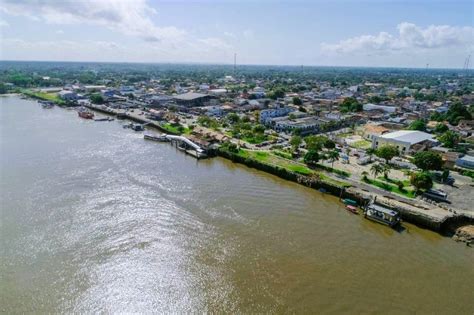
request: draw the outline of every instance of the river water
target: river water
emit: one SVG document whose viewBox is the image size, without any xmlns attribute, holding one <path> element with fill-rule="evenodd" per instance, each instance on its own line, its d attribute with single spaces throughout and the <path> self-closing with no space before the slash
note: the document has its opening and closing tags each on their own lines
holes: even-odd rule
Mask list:
<svg viewBox="0 0 474 315">
<path fill-rule="evenodd" d="M 437 234 L 405 223 L 404 232 L 397 232 L 349 213 L 336 198 L 219 158 L 198 161 L 166 144 L 145 141 L 141 133 L 122 128 L 122 121 L 96 122 L 78 118 L 76 111 L 57 108 L 44 110 L 35 102 L 14 97 L 0 98 L 1 186 L 0 311 L 8 313 L 39 312 L 129 312 L 298 313 L 411 313 L 474 314 L 474 250 Z"/>
</svg>

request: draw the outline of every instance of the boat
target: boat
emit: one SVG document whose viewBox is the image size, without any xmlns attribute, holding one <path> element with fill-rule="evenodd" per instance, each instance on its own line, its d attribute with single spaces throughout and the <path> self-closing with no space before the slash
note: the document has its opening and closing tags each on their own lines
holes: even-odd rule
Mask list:
<svg viewBox="0 0 474 315">
<path fill-rule="evenodd" d="M 371 203 L 365 208 L 364 213 L 364 217 L 368 219 L 388 226 L 393 227 L 399 224 L 401 220 L 399 212 L 382 206 L 377 204 Z"/>
<path fill-rule="evenodd" d="M 86 119 L 93 119 L 94 115 L 93 113 L 85 110 L 82 110 L 78 111 L 79 118 L 80 117 Z"/>
<path fill-rule="evenodd" d="M 358 206 L 357 201 L 347 198 L 345 199 L 343 199 L 343 203 L 347 205 L 357 206 L 357 204 Z"/>
<path fill-rule="evenodd" d="M 356 214 L 359 214 L 357 208 L 351 205 L 347 205 L 346 208 L 349 212 Z"/>
<path fill-rule="evenodd" d="M 103 118 L 97 118 L 93 120 L 95 121 L 113 121 L 114 119 L 110 117 L 101 117 Z"/>
<path fill-rule="evenodd" d="M 170 140 L 165 136 L 167 135 L 157 135 L 145 134 L 144 137 L 144 139 L 155 141 L 162 142 L 167 142 Z"/>
<path fill-rule="evenodd" d="M 47 109 L 53 108 L 54 107 L 54 103 L 49 101 L 39 101 L 40 105 L 41 103 L 42 108 Z"/>
</svg>

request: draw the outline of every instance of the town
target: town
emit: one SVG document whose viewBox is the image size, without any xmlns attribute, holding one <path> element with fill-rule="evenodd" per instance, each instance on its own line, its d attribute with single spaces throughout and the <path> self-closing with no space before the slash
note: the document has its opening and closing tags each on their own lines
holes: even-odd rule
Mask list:
<svg viewBox="0 0 474 315">
<path fill-rule="evenodd" d="M 116 66 L 77 64 L 64 73 L 45 63 L 29 69 L 20 63 L 16 70 L 2 71 L 0 90 L 4 93 L 19 92 L 26 96 L 39 99 L 45 108 L 54 105 L 78 108 L 84 118 L 94 118 L 94 112 L 132 120 L 131 127 L 136 130 L 157 129 L 162 135 L 153 136 L 148 133 L 145 138 L 173 142 L 185 151 L 199 158 L 218 154 L 236 160 L 246 161 L 248 165 L 261 164 L 298 175 L 301 181 L 314 181 L 338 187 L 357 189 L 359 193 L 379 196 L 379 200 L 393 205 L 397 203 L 427 210 L 432 216 L 462 213 L 472 214 L 472 182 L 474 178 L 474 137 L 472 133 L 474 125 L 474 82 L 470 71 L 377 69 L 298 67 L 288 67 L 163 65 Z"/>
</svg>

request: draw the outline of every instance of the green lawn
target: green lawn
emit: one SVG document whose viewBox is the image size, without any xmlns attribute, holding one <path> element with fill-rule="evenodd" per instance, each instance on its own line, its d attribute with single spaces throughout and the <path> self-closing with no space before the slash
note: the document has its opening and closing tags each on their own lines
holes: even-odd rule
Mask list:
<svg viewBox="0 0 474 315">
<path fill-rule="evenodd" d="M 351 144 L 350 145 L 350 146 L 358 149 L 367 149 L 371 147 L 372 143 L 370 141 L 366 140 L 360 140 L 355 142 Z"/>
<path fill-rule="evenodd" d="M 185 127 L 180 131 L 179 126 L 171 124 L 172 123 L 167 123 L 159 125 L 162 127 L 162 128 L 171 133 L 180 134 L 188 134 L 190 131 L 190 129 Z"/>
<path fill-rule="evenodd" d="M 55 93 L 36 92 L 29 90 L 22 90 L 22 94 L 23 93 L 28 96 L 43 100 L 50 101 L 54 102 L 58 104 L 64 104 L 65 102 Z"/>
<path fill-rule="evenodd" d="M 389 182 L 385 181 L 376 180 L 368 178 L 364 182 L 374 186 L 382 189 L 388 191 L 404 196 L 404 197 L 413 198 L 415 197 L 415 191 L 410 187 L 406 187 L 405 186 L 403 190 L 400 190 L 396 184 L 390 184 Z"/>
<path fill-rule="evenodd" d="M 349 183 L 337 180 L 330 177 L 326 175 L 316 171 L 309 168 L 305 165 L 301 163 L 293 161 L 289 159 L 283 158 L 272 153 L 268 151 L 255 151 L 245 150 L 241 149 L 238 154 L 243 157 L 247 158 L 251 158 L 256 160 L 262 163 L 280 167 L 303 175 L 307 175 L 318 174 L 323 181 L 339 186 L 349 187 L 351 185 Z"/>
</svg>

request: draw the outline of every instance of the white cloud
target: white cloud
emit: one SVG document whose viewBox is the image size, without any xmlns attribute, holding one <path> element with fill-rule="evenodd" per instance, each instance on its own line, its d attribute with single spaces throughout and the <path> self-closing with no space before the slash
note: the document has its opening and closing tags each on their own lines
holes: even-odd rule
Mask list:
<svg viewBox="0 0 474 315">
<path fill-rule="evenodd" d="M 56 30 L 55 33 L 60 35 L 65 33 L 64 32 L 63 30 L 62 30 Z"/>
<path fill-rule="evenodd" d="M 172 26 L 166 27 L 160 27 L 156 26 L 151 17 L 156 14 L 156 10 L 148 5 L 146 0 L 62 0 L 3 0 L 1 5 L 3 11 L 11 15 L 26 16 L 36 20 L 42 20 L 51 24 L 82 24 L 99 25 L 126 35 L 137 36 L 149 41 L 159 41 L 165 39 L 170 39 L 182 36 L 187 32 Z"/>
<path fill-rule="evenodd" d="M 335 44 L 321 43 L 321 50 L 325 53 L 331 54 L 333 53 L 346 54 L 357 53 L 369 55 L 374 54 L 382 55 L 387 53 L 398 52 L 409 53 L 419 50 L 438 50 L 450 48 L 455 48 L 468 49 L 474 42 L 474 27 L 460 27 L 444 25 L 433 25 L 423 28 L 411 23 L 404 22 L 397 25 L 398 33 L 393 35 L 386 32 L 381 32 L 376 35 L 363 35 L 343 40 Z"/>
<path fill-rule="evenodd" d="M 3 20 L 0 20 L 0 28 L 5 28 L 10 26 L 9 23 Z"/>
</svg>

